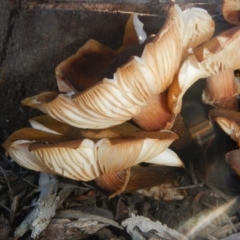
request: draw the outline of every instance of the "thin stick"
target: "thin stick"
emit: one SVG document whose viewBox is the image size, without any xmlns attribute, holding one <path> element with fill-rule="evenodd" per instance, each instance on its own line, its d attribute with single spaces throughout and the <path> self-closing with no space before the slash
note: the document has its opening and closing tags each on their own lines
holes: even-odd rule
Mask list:
<svg viewBox="0 0 240 240">
<path fill-rule="evenodd" d="M 203 187 L 204 184 L 203 183 L 199 183 L 199 184 L 190 185 L 186 186 L 182 186 L 173 188 L 171 189 L 175 190 L 188 189 L 198 187 Z"/>
<path fill-rule="evenodd" d="M 198 184 L 198 181 L 196 177 L 193 165 L 191 161 L 189 163 L 190 176 L 191 175 L 194 185 Z"/>
<path fill-rule="evenodd" d="M 0 165 L 0 170 L 1 170 L 7 183 L 9 190 L 9 192 L 12 199 L 12 190 L 6 175 L 4 170 Z"/>
<path fill-rule="evenodd" d="M 238 231 L 233 223 L 227 214 L 223 213 L 223 215 L 226 219 L 231 227 L 234 233 L 235 232 L 236 233 L 237 231 L 238 233 Z"/>
<path fill-rule="evenodd" d="M 233 223 L 227 214 L 223 213 L 222 214 L 223 216 L 227 221 L 231 227 L 234 233 L 235 232 L 236 233 L 237 231 L 238 233 L 238 231 Z M 201 201 L 201 203 L 210 208 L 214 209 L 215 207 L 212 205 L 204 201 Z"/>
<path fill-rule="evenodd" d="M 0 204 L 3 208 L 9 212 L 11 212 L 11 210 L 2 203 L 0 201 Z"/>
<path fill-rule="evenodd" d="M 28 180 L 24 178 L 20 178 L 23 180 L 29 184 L 29 185 L 33 187 L 38 188 L 39 186 L 33 184 Z"/>
</svg>

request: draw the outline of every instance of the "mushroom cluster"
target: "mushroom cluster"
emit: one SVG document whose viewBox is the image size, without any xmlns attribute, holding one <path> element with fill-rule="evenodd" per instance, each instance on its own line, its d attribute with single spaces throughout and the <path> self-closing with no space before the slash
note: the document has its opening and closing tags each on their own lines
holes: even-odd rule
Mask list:
<svg viewBox="0 0 240 240">
<path fill-rule="evenodd" d="M 167 17 L 163 26 L 157 34 L 147 37 L 142 25 L 136 14 L 132 14 L 126 25 L 122 46 L 116 50 L 111 49 L 94 40 L 90 40 L 73 55 L 56 67 L 56 76 L 59 92 L 43 92 L 35 96 L 27 98 L 22 101 L 23 105 L 38 109 L 47 115 L 41 116 L 30 120 L 31 128 L 24 128 L 15 132 L 7 139 L 3 145 L 10 157 L 22 166 L 33 170 L 51 173 L 77 180 L 87 181 L 96 179 L 100 183 L 99 177 L 110 176 L 112 180 L 115 173 L 120 173 L 142 162 L 171 166 L 183 167 L 183 163 L 173 151 L 167 147 L 179 136 L 171 130 L 177 120 L 181 110 L 183 96 L 190 86 L 199 79 L 209 77 L 207 86 L 204 92 L 205 98 L 215 106 L 219 106 L 219 102 L 231 102 L 231 106 L 236 106 L 236 89 L 232 74 L 234 69 L 240 68 L 239 48 L 237 48 L 240 38 L 240 26 L 232 28 L 212 38 L 215 28 L 214 20 L 206 11 L 200 8 L 193 8 L 182 11 L 178 5 L 172 0 L 169 5 Z M 214 83 L 221 81 L 218 73 L 230 83 L 222 83 L 232 88 L 225 93 L 220 92 L 216 98 L 216 92 L 212 91 Z M 233 15 L 226 14 L 231 7 L 224 1 L 223 8 L 224 16 L 230 16 L 231 21 L 235 22 Z"/>
</svg>

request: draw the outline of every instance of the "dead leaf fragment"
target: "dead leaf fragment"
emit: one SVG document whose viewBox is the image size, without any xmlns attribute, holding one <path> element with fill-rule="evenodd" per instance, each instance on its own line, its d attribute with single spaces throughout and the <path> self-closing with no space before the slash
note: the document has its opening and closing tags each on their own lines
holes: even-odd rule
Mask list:
<svg viewBox="0 0 240 240">
<path fill-rule="evenodd" d="M 149 238 L 155 239 L 159 238 L 173 240 L 187 240 L 187 238 L 175 230 L 169 228 L 158 221 L 154 222 L 147 218 L 140 216 L 135 216 L 133 213 L 132 216 L 121 223 L 124 228 L 125 226 L 127 231 L 131 236 L 133 240 L 142 240 L 151 239 Z M 150 235 L 152 237 L 146 237 Z"/>
</svg>

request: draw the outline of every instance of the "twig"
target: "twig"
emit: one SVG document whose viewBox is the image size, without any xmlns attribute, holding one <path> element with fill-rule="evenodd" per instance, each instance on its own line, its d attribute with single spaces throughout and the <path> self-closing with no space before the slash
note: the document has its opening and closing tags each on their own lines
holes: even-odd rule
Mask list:
<svg viewBox="0 0 240 240">
<path fill-rule="evenodd" d="M 11 209 L 10 209 L 4 205 L 4 204 L 0 202 L 0 204 L 3 208 L 9 212 L 11 212 Z"/>
<path fill-rule="evenodd" d="M 197 205 L 199 202 L 201 198 L 205 193 L 203 192 L 199 192 L 195 197 L 192 203 L 193 211 L 193 216 L 195 216 L 196 212 Z"/>
<path fill-rule="evenodd" d="M 6 175 L 4 170 L 0 165 L 0 169 L 3 174 L 8 186 L 9 190 L 10 197 L 12 198 L 12 190 Z"/>
<path fill-rule="evenodd" d="M 209 188 L 224 200 L 227 202 L 231 201 L 233 199 L 231 198 L 227 195 L 221 191 L 212 184 L 204 180 L 204 179 L 201 175 L 200 177 L 200 173 L 199 172 L 198 177 L 208 188 Z M 239 215 L 240 213 L 240 207 L 236 204 L 238 203 L 234 203 L 232 207 L 234 207 L 238 213 Z"/>
<path fill-rule="evenodd" d="M 235 232 L 236 233 L 237 231 L 238 233 L 238 231 L 233 223 L 227 214 L 224 213 L 223 216 L 224 216 L 231 227 L 234 233 Z"/>
<path fill-rule="evenodd" d="M 189 161 L 189 168 L 190 174 L 192 178 L 194 185 L 198 184 L 198 181 L 196 177 L 193 165 L 191 161 Z"/>
<path fill-rule="evenodd" d="M 202 200 L 201 199 L 201 203 L 206 206 L 213 209 L 216 208 L 214 206 Z"/>
<path fill-rule="evenodd" d="M 23 180 L 29 184 L 29 185 L 33 187 L 38 188 L 39 186 L 33 184 L 28 180 L 24 178 L 20 178 Z"/>
<path fill-rule="evenodd" d="M 233 223 L 227 214 L 223 213 L 222 214 L 223 216 L 227 221 L 231 227 L 234 233 L 235 232 L 236 233 L 237 231 L 238 233 L 238 231 Z M 204 201 L 201 201 L 201 203 L 210 208 L 214 209 L 215 207 L 212 205 Z"/>
<path fill-rule="evenodd" d="M 199 183 L 199 184 L 190 185 L 186 186 L 182 186 L 173 188 L 171 189 L 175 190 L 188 189 L 198 187 L 203 187 L 204 184 L 203 183 Z"/>
</svg>

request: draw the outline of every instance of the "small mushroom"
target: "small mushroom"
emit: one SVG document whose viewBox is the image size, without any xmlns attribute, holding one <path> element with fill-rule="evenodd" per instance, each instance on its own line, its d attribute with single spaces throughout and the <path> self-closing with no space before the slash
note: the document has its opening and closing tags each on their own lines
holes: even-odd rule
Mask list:
<svg viewBox="0 0 240 240">
<path fill-rule="evenodd" d="M 214 107 L 223 108 L 234 110 L 238 110 L 237 97 L 238 93 L 237 91 L 237 87 L 235 81 L 234 71 L 230 69 L 231 70 L 227 70 L 221 71 L 216 75 L 211 76 L 207 79 L 205 88 L 202 95 L 202 99 L 204 103 L 214 106 Z"/>
<path fill-rule="evenodd" d="M 209 115 L 212 120 L 216 121 L 223 131 L 230 136 L 230 138 L 237 142 L 238 146 L 238 148 L 240 148 L 240 113 L 238 112 L 226 109 L 212 109 L 209 111 Z M 230 164 L 232 168 L 236 171 L 236 172 L 240 177 L 240 149 L 238 149 L 230 151 L 226 155 L 226 162 Z"/>
<path fill-rule="evenodd" d="M 181 40 L 184 25 L 182 16 L 182 12 L 178 6 L 171 2 L 169 8 L 168 17 L 161 31 L 155 36 L 151 42 L 146 44 L 141 58 L 136 56 L 123 66 L 119 68 L 114 75 L 113 79 L 105 79 L 98 84 L 78 94 L 71 92 L 64 94 L 58 94 L 51 92 L 40 93 L 39 95 L 25 99 L 22 103 L 28 106 L 34 107 L 56 119 L 76 127 L 98 129 L 117 125 L 130 119 L 139 113 L 141 107 L 145 106 L 148 97 L 165 91 L 170 85 L 174 75 L 178 68 L 181 60 L 182 45 Z"/>
<path fill-rule="evenodd" d="M 123 170 L 143 162 L 153 163 L 163 165 L 180 166 L 184 165 L 174 152 L 167 148 L 178 136 L 172 132 L 159 132 L 159 139 L 143 138 L 117 139 L 110 139 L 104 138 L 99 140 L 83 139 L 55 143 L 45 142 L 46 138 L 40 138 L 39 135 L 40 130 L 32 129 L 37 134 L 29 136 L 29 129 L 22 131 L 20 136 L 18 131 L 12 134 L 5 142 L 4 146 L 7 152 L 19 165 L 36 171 L 40 171 L 57 174 L 66 177 L 77 180 L 89 181 L 103 174 L 107 174 Z M 51 138 L 59 138 L 59 135 L 48 133 L 48 136 L 55 135 Z"/>
<path fill-rule="evenodd" d="M 225 19 L 225 20 L 234 25 L 239 25 L 240 23 L 240 1 L 238 0 L 222 0 L 222 9 L 223 15 Z"/>
<path fill-rule="evenodd" d="M 218 123 L 218 124 L 224 132 L 230 136 L 230 138 L 237 142 L 239 147 L 240 147 L 240 113 L 238 112 L 226 109 L 212 109 L 209 111 L 209 115 L 212 120 Z"/>
</svg>

